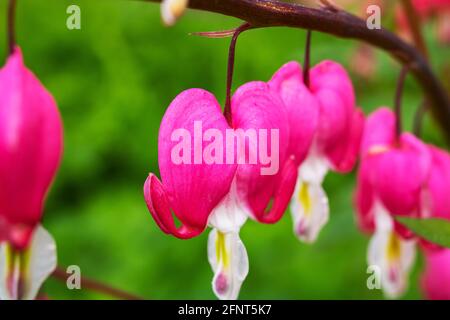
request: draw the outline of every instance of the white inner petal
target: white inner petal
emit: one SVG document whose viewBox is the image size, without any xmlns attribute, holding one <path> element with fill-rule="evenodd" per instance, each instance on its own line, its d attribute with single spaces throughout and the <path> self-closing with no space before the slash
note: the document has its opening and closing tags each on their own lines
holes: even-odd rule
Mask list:
<svg viewBox="0 0 450 320">
<path fill-rule="evenodd" d="M 376 230 L 369 244 L 368 255 L 368 264 L 379 268 L 381 272 L 381 282 L 385 295 L 389 298 L 397 298 L 405 292 L 408 286 L 408 279 L 410 270 L 415 259 L 416 245 L 415 240 L 405 240 L 395 233 L 393 220 L 384 208 L 378 203 L 374 207 L 375 213 L 375 220 Z"/>
<path fill-rule="evenodd" d="M 247 252 L 237 232 L 223 233 L 213 228 L 209 235 L 208 242 L 208 259 L 212 268 L 214 275 L 212 282 L 212 287 L 215 294 L 220 300 L 234 300 L 238 298 L 239 293 L 242 283 L 245 279 L 249 270 L 249 264 Z"/>
<path fill-rule="evenodd" d="M 321 185 L 326 175 L 329 170 L 329 166 L 327 160 L 322 157 L 315 155 L 313 151 L 300 166 L 298 175 L 301 179 L 301 180 L 319 185 Z"/>
<path fill-rule="evenodd" d="M 250 211 L 238 194 L 236 182 L 236 177 L 232 183 L 229 192 L 213 210 L 209 217 L 208 224 L 212 227 L 217 229 L 224 233 L 233 232 L 238 233 L 240 229 L 250 215 L 251 213 Z"/>
<path fill-rule="evenodd" d="M 32 300 L 37 296 L 39 289 L 43 283 L 54 270 L 57 264 L 56 247 L 55 241 L 52 237 L 40 224 L 34 231 L 30 245 L 27 249 L 19 252 L 12 249 L 8 243 L 3 243 L 0 247 L 0 300 L 8 300 L 15 299 Z"/>
<path fill-rule="evenodd" d="M 322 228 L 327 222 L 329 218 L 329 208 L 328 199 L 323 189 L 320 184 L 312 183 L 303 180 L 299 176 L 293 196 L 291 200 L 290 209 L 293 218 L 295 235 L 302 241 L 309 243 L 315 242 Z"/>
</svg>

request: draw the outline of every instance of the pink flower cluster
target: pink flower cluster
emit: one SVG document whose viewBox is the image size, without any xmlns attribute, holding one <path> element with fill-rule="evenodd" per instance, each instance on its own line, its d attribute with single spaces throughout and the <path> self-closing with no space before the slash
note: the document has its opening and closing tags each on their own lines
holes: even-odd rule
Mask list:
<svg viewBox="0 0 450 320">
<path fill-rule="evenodd" d="M 275 223 L 281 218 L 290 202 L 294 219 L 294 231 L 300 239 L 311 242 L 315 240 L 321 228 L 328 219 L 328 200 L 321 186 L 327 171 L 348 172 L 353 168 L 357 159 L 364 121 L 362 110 L 355 107 L 355 96 L 351 81 L 343 67 L 333 61 L 325 61 L 310 70 L 310 87 L 304 84 L 301 67 L 297 62 L 290 62 L 278 70 L 269 82 L 250 82 L 238 88 L 231 100 L 231 122 L 227 122 L 215 97 L 210 93 L 200 89 L 189 89 L 178 95 L 170 105 L 162 121 L 159 134 L 159 164 L 162 182 L 158 180 L 154 174 L 150 174 L 144 186 L 145 199 L 149 210 L 163 232 L 185 239 L 199 235 L 209 225 L 214 229 L 210 234 L 208 248 L 209 259 L 214 272 L 213 289 L 217 296 L 224 299 L 235 299 L 248 270 L 248 260 L 246 251 L 238 235 L 240 229 L 248 218 L 264 223 Z M 172 132 L 180 128 L 193 131 L 194 121 L 201 121 L 203 130 L 214 129 L 218 130 L 279 129 L 279 157 L 280 169 L 276 175 L 260 175 L 261 163 L 251 164 L 185 164 L 175 163 L 170 159 L 175 142 L 170 139 Z M 244 155 L 254 152 L 247 143 Z M 172 212 L 181 224 L 177 228 Z M 203 148 L 207 148 L 209 143 L 204 141 Z"/>
<path fill-rule="evenodd" d="M 212 284 L 213 290 L 220 299 L 236 299 L 249 268 L 246 249 L 239 237 L 239 231 L 248 218 L 264 223 L 276 223 L 283 215 L 289 204 L 294 224 L 294 233 L 301 241 L 314 242 L 328 219 L 329 205 L 322 183 L 328 170 L 346 174 L 353 169 L 358 158 L 361 159 L 356 194 L 357 217 L 361 229 L 373 234 L 368 251 L 368 264 L 380 268 L 382 285 L 387 297 L 397 297 L 407 289 L 408 272 L 414 260 L 416 243 L 421 243 L 429 262 L 423 281 L 427 297 L 449 297 L 447 287 L 435 282 L 436 271 L 450 266 L 447 251 L 419 238 L 395 220 L 394 216 L 450 218 L 450 157 L 447 152 L 425 144 L 410 133 L 396 134 L 396 117 L 388 108 L 380 108 L 365 120 L 362 111 L 357 108 L 353 86 L 345 69 L 336 62 L 324 61 L 309 71 L 309 82 L 305 84 L 301 67 L 297 62 L 290 62 L 281 67 L 268 82 L 250 82 L 238 88 L 231 100 L 231 121 L 227 122 L 215 97 L 209 92 L 199 89 L 189 89 L 177 96 L 168 108 L 161 124 L 159 135 L 159 162 L 161 181 L 151 173 L 144 184 L 144 194 L 148 209 L 163 232 L 185 239 L 197 236 L 209 226 L 213 228 L 208 239 L 208 258 L 214 273 Z M 176 143 L 169 138 L 175 129 L 193 130 L 195 121 L 202 121 L 204 131 L 213 128 L 218 130 L 279 129 L 279 156 L 281 169 L 276 175 L 266 176 L 260 174 L 261 164 L 183 164 L 171 162 L 171 151 Z M 245 144 L 245 155 L 254 151 Z M 203 148 L 214 142 L 203 141 Z"/>
<path fill-rule="evenodd" d="M 394 216 L 404 216 L 420 218 L 436 217 L 450 220 L 450 200 L 448 196 L 450 189 L 450 155 L 446 152 L 423 142 L 411 134 L 406 132 L 396 137 L 396 117 L 389 108 L 380 108 L 367 118 L 365 130 L 361 146 L 361 163 L 358 175 L 356 198 L 359 225 L 365 232 L 374 233 L 370 246 L 368 258 L 369 264 L 380 265 L 385 273 L 382 279 L 385 291 L 390 296 L 396 297 L 406 290 L 408 271 L 413 262 L 416 243 L 420 242 L 431 264 L 442 263 L 444 259 L 439 260 L 431 258 L 439 251 L 444 250 L 421 239 L 393 219 Z M 428 295 L 445 295 L 449 298 L 448 284 L 434 287 L 427 284 L 433 278 L 427 275 L 425 281 Z M 437 288 L 440 292 L 428 292 Z M 447 260 L 447 269 L 450 265 L 450 260 Z M 429 268 L 439 268 L 437 265 Z"/>
</svg>

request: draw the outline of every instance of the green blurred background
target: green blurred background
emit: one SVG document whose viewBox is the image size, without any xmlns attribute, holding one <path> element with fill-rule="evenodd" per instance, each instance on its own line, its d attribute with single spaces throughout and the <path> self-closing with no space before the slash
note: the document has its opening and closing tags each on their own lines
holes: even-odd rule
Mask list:
<svg viewBox="0 0 450 320">
<path fill-rule="evenodd" d="M 224 101 L 228 39 L 211 39 L 189 36 L 190 32 L 230 29 L 240 24 L 236 19 L 209 13 L 189 11 L 173 29 L 161 26 L 158 4 L 140 2 L 113 0 L 18 0 L 17 37 L 27 64 L 55 96 L 63 117 L 65 132 L 64 159 L 46 206 L 44 224 L 57 240 L 60 266 L 79 265 L 83 276 L 91 277 L 149 299 L 214 299 L 210 283 L 213 276 L 206 255 L 207 232 L 196 238 L 184 241 L 163 234 L 153 221 L 143 200 L 142 187 L 148 172 L 157 172 L 157 135 L 161 119 L 171 100 L 184 89 L 198 87 L 212 91 L 220 101 Z M 250 261 L 250 273 L 242 287 L 240 299 L 378 299 L 383 297 L 380 290 L 369 291 L 366 286 L 366 250 L 369 239 L 356 229 L 352 204 L 355 175 L 328 174 L 325 185 L 331 205 L 331 218 L 315 245 L 300 244 L 293 235 L 290 215 L 286 214 L 280 223 L 270 226 L 249 222 L 242 228 L 241 237 L 247 248 Z M 250 80 L 267 80 L 285 61 L 302 59 L 305 34 L 302 30 L 283 28 L 251 30 L 240 37 L 237 50 L 234 88 Z M 357 100 L 367 113 L 381 105 L 392 105 L 399 66 L 384 53 L 377 52 L 376 76 L 369 81 L 352 74 L 357 93 Z M 356 42 L 315 33 L 313 37 L 312 58 L 314 63 L 331 58 L 350 68 Z M 50 279 L 45 283 L 44 292 L 52 299 L 84 299 L 111 298 L 88 290 L 68 290 L 63 283 Z M 411 129 L 414 112 L 422 98 L 421 90 L 413 79 L 408 79 L 404 99 L 404 126 Z M 438 45 L 434 39 L 431 25 L 426 32 L 434 69 L 443 75 L 450 51 Z M 66 27 L 66 9 L 72 3 L 81 7 L 81 30 L 69 31 Z M 420 298 L 419 277 L 424 263 L 420 254 L 410 281 L 410 288 L 404 298 Z M 0 2 L 0 54 L 2 65 L 6 54 L 5 25 L 6 0 Z M 443 146 L 443 140 L 435 125 L 427 117 L 424 130 L 424 140 Z M 388 27 L 393 24 L 389 17 L 385 21 Z"/>
</svg>

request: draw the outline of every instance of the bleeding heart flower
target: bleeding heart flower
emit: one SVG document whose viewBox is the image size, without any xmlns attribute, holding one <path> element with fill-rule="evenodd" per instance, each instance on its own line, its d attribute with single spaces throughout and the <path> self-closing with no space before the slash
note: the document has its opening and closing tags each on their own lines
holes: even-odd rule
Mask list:
<svg viewBox="0 0 450 320">
<path fill-rule="evenodd" d="M 56 266 L 56 248 L 53 238 L 40 225 L 45 197 L 58 167 L 62 152 L 62 122 L 54 99 L 34 75 L 24 65 L 21 50 L 17 47 L 14 52 L 8 59 L 6 64 L 0 71 L 0 239 L 3 240 L 0 249 L 0 299 L 34 299 L 40 286 Z"/>
<path fill-rule="evenodd" d="M 450 300 L 450 249 L 444 249 L 446 250 L 434 251 L 425 251 L 426 263 L 426 269 L 422 276 L 422 289 L 427 299 L 436 300 Z"/>
<path fill-rule="evenodd" d="M 239 88 L 231 101 L 232 119 L 231 127 L 221 112 L 220 105 L 212 94 L 200 89 L 189 89 L 177 96 L 167 110 L 162 121 L 159 134 L 159 163 L 162 183 L 151 173 L 144 186 L 144 193 L 148 208 L 159 227 L 166 233 L 185 239 L 196 236 L 202 232 L 208 224 L 212 227 L 208 242 L 208 256 L 215 275 L 213 279 L 213 290 L 220 299 L 236 299 L 242 283 L 248 272 L 248 259 L 246 251 L 239 237 L 239 230 L 249 216 L 261 222 L 272 223 L 280 219 L 292 194 L 296 178 L 296 170 L 293 158 L 287 156 L 287 143 L 281 143 L 288 140 L 289 130 L 283 103 L 277 95 L 270 91 L 268 85 L 262 82 L 251 82 Z M 257 131 L 266 135 L 259 134 L 259 141 L 251 138 L 251 133 Z M 176 227 L 171 210 L 181 223 L 180 227 Z M 277 156 L 270 163 L 266 161 L 269 154 Z M 273 165 L 277 163 L 281 167 L 274 170 Z M 251 164 L 249 159 L 259 159 Z M 270 210 L 265 209 L 274 201 Z M 276 133 L 275 140 L 271 133 Z"/>
<path fill-rule="evenodd" d="M 361 110 L 355 108 L 355 98 L 352 83 L 346 71 L 337 63 L 330 61 L 325 61 L 310 70 L 310 87 L 305 86 L 300 65 L 296 62 L 289 62 L 279 69 L 269 82 L 271 88 L 281 96 L 287 108 L 290 127 L 289 154 L 295 156 L 298 172 L 298 179 L 291 203 L 291 211 L 294 222 L 294 232 L 302 241 L 311 242 L 315 241 L 322 227 L 328 220 L 329 210 L 328 199 L 322 185 L 325 176 L 329 169 L 339 172 L 348 172 L 353 168 L 356 161 L 364 123 L 364 118 Z"/>
<path fill-rule="evenodd" d="M 430 166 L 430 155 L 426 145 L 409 133 L 403 133 L 397 140 L 395 131 L 396 125 L 395 115 L 387 108 L 380 108 L 367 118 L 361 148 L 362 158 L 357 180 L 356 201 L 359 225 L 365 232 L 375 232 L 370 243 L 368 253 L 368 264 L 381 268 L 382 284 L 386 295 L 390 297 L 397 297 L 406 290 L 408 273 L 415 257 L 415 241 L 412 232 L 403 227 L 393 219 L 394 215 L 417 217 L 421 216 L 422 190 L 427 180 Z"/>
</svg>

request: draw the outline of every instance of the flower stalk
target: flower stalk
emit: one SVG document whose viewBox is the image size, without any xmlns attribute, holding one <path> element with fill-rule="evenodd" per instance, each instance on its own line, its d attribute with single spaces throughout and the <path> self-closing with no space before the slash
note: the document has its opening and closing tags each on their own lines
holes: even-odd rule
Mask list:
<svg viewBox="0 0 450 320">
<path fill-rule="evenodd" d="M 310 84 L 310 61 L 311 41 L 312 32 L 311 30 L 307 30 L 306 40 L 305 49 L 304 64 L 303 73 L 303 77 L 305 86 L 309 88 Z"/>
<path fill-rule="evenodd" d="M 224 110 L 224 115 L 230 127 L 232 122 L 231 111 L 231 91 L 234 68 L 235 53 L 236 43 L 238 38 L 241 33 L 251 28 L 251 25 L 248 23 L 244 23 L 236 29 L 233 35 L 230 43 L 228 59 L 227 79 L 226 90 L 226 98 Z"/>
<path fill-rule="evenodd" d="M 9 54 L 12 54 L 16 43 L 15 38 L 15 20 L 16 4 L 17 4 L 16 0 L 9 0 L 8 8 L 7 25 L 7 38 L 8 44 Z"/>
<path fill-rule="evenodd" d="M 402 132 L 402 103 L 403 91 L 406 77 L 409 71 L 409 67 L 408 66 L 404 66 L 401 71 L 399 76 L 395 97 L 395 101 L 394 106 L 395 104 L 396 124 L 396 134 L 397 140 L 398 140 Z"/>
</svg>

